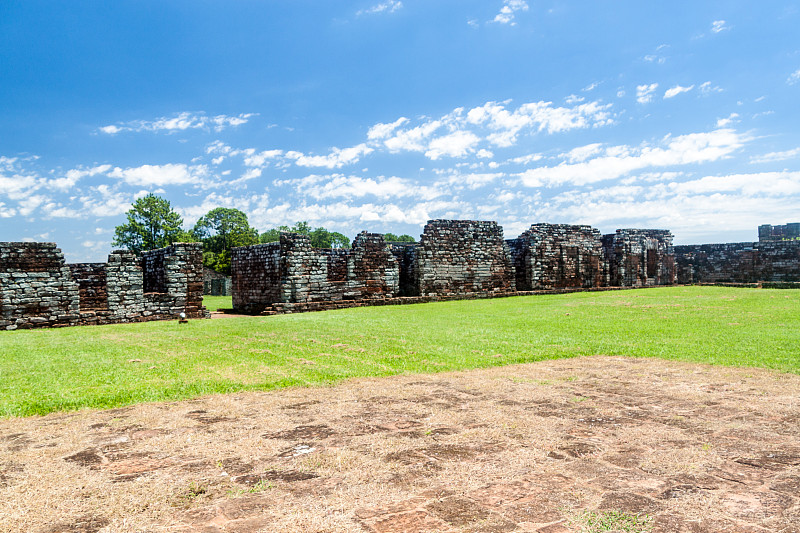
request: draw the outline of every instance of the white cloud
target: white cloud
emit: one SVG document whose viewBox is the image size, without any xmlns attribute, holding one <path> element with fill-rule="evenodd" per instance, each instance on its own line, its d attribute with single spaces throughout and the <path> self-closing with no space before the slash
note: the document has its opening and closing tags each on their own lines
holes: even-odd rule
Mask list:
<svg viewBox="0 0 800 533">
<path fill-rule="evenodd" d="M 726 118 L 721 118 L 717 120 L 716 125 L 717 128 L 722 128 L 727 127 L 738 121 L 740 116 L 736 113 L 732 113 Z"/>
<path fill-rule="evenodd" d="M 800 157 L 800 148 L 794 148 L 796 149 L 778 152 L 772 152 L 759 156 L 750 156 L 750 163 L 754 164 L 774 162 L 794 159 Z"/>
<path fill-rule="evenodd" d="M 582 185 L 621 177 L 632 172 L 644 169 L 711 162 L 726 158 L 743 146 L 750 139 L 730 129 L 720 129 L 709 132 L 665 138 L 661 146 L 656 147 L 645 145 L 635 148 L 623 145 L 606 148 L 602 154 L 597 157 L 576 163 L 565 161 L 556 166 L 542 167 L 527 170 L 518 175 L 524 185 L 530 187 L 551 186 L 569 183 Z"/>
<path fill-rule="evenodd" d="M 286 152 L 285 157 L 294 160 L 296 165 L 304 167 L 318 167 L 339 168 L 345 165 L 356 163 L 360 160 L 361 156 L 366 155 L 374 151 L 372 148 L 363 143 L 352 147 L 341 149 L 335 147 L 331 149 L 331 153 L 324 156 L 309 156 L 302 153 L 294 151 Z"/>
<path fill-rule="evenodd" d="M 504 0 L 504 4 L 499 13 L 495 17 L 492 21 L 497 23 L 515 25 L 516 23 L 514 20 L 517 12 L 524 11 L 528 11 L 529 7 L 527 3 L 523 0 Z"/>
<path fill-rule="evenodd" d="M 77 182 L 85 177 L 90 177 L 108 172 L 112 167 L 106 164 L 89 168 L 80 168 L 68 170 L 64 176 L 59 178 L 51 179 L 47 181 L 47 186 L 52 189 L 56 189 L 62 191 L 67 191 L 75 186 Z"/>
<path fill-rule="evenodd" d="M 667 90 L 666 90 L 664 95 L 664 99 L 669 99 L 674 97 L 682 93 L 691 91 L 694 87 L 694 85 L 689 86 L 685 87 L 683 86 L 677 85 Z"/>
<path fill-rule="evenodd" d="M 145 165 L 123 169 L 116 166 L 108 175 L 113 178 L 121 179 L 131 186 L 154 187 L 188 184 L 204 185 L 204 180 L 208 174 L 208 168 L 204 165 L 189 166 L 184 164 Z"/>
<path fill-rule="evenodd" d="M 392 198 L 411 197 L 431 199 L 441 194 L 430 187 L 418 186 L 409 180 L 397 177 L 387 177 L 367 178 L 337 174 L 330 175 L 311 175 L 298 180 L 285 180 L 279 183 L 291 186 L 302 195 L 311 197 L 317 200 L 336 198 L 361 198 L 367 196 L 372 196 L 384 199 Z"/>
<path fill-rule="evenodd" d="M 454 133 L 433 139 L 429 144 L 428 149 L 425 154 L 429 159 L 436 160 L 443 156 L 456 157 L 462 157 L 473 151 L 474 147 L 480 140 L 475 134 L 467 131 L 456 131 Z"/>
<path fill-rule="evenodd" d="M 713 85 L 710 81 L 706 81 L 700 85 L 700 90 L 702 94 L 707 96 L 711 94 L 723 92 L 723 89 L 717 86 Z"/>
<path fill-rule="evenodd" d="M 637 102 L 644 104 L 651 102 L 653 98 L 655 91 L 658 87 L 658 83 L 652 83 L 654 84 L 637 85 Z"/>
<path fill-rule="evenodd" d="M 589 158 L 599 153 L 600 153 L 602 145 L 599 143 L 593 143 L 585 146 L 577 147 L 560 156 L 572 163 L 584 161 Z"/>
<path fill-rule="evenodd" d="M 403 7 L 402 1 L 396 0 L 387 0 L 387 1 L 377 4 L 369 8 L 362 10 L 357 11 L 356 14 L 358 16 L 374 14 L 385 12 L 392 13 Z"/>
<path fill-rule="evenodd" d="M 788 77 L 787 82 L 788 84 L 793 85 L 799 82 L 800 82 L 800 69 L 799 69 L 794 72 Z"/>
<path fill-rule="evenodd" d="M 141 132 L 145 131 L 174 133 L 191 129 L 201 129 L 219 131 L 229 127 L 235 127 L 247 123 L 250 118 L 257 115 L 253 113 L 240 114 L 236 116 L 220 115 L 210 117 L 202 113 L 181 112 L 171 117 L 161 117 L 152 121 L 137 120 L 105 126 L 98 128 L 100 132 L 111 135 L 123 132 Z"/>
<path fill-rule="evenodd" d="M 711 32 L 715 33 L 719 33 L 726 30 L 728 30 L 731 28 L 728 26 L 726 26 L 726 21 L 724 20 L 716 20 L 712 22 Z"/>
<path fill-rule="evenodd" d="M 394 130 L 409 121 L 406 117 L 399 117 L 396 121 L 387 124 L 381 123 L 376 124 L 369 129 L 367 136 L 369 140 L 378 140 L 387 138 Z"/>
<path fill-rule="evenodd" d="M 277 158 L 283 155 L 283 150 L 267 150 L 256 153 L 251 153 L 244 158 L 244 165 L 251 167 L 263 167 L 267 161 Z M 235 156 L 239 154 L 231 154 Z"/>
</svg>

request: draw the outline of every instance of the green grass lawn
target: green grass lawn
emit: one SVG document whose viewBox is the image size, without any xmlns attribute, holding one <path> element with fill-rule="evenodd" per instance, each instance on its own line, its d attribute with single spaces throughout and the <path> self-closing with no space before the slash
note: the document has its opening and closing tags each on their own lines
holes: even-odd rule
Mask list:
<svg viewBox="0 0 800 533">
<path fill-rule="evenodd" d="M 596 354 L 654 357 L 724 365 L 761 367 L 796 373 L 800 372 L 800 290 L 766 290 L 708 287 L 673 287 L 641 290 L 582 293 L 363 308 L 268 317 L 244 317 L 191 321 L 185 325 L 174 321 L 134 324 L 0 332 L 0 416 L 21 416 L 88 407 L 106 408 L 139 402 L 184 398 L 211 393 L 333 383 L 351 377 L 446 371 Z"/>
<path fill-rule="evenodd" d="M 232 309 L 232 296 L 204 296 L 203 299 L 204 305 L 209 311 L 213 312 L 219 309 Z"/>
</svg>

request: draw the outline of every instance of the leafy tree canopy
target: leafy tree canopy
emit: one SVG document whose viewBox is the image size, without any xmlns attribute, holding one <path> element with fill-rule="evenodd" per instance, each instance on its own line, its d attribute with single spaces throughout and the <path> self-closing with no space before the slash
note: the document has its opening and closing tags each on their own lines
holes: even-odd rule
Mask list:
<svg viewBox="0 0 800 533">
<path fill-rule="evenodd" d="M 324 228 L 320 227 L 312 229 L 307 222 L 297 222 L 294 226 L 290 227 L 285 225 L 274 228 L 262 233 L 259 239 L 261 243 L 274 242 L 279 240 L 281 231 L 303 234 L 309 236 L 312 247 L 319 248 L 350 248 L 350 240 L 343 234 L 336 232 L 331 232 Z"/>
<path fill-rule="evenodd" d="M 412 236 L 405 234 L 398 236 L 392 233 L 387 233 L 383 235 L 386 242 L 405 242 L 412 243 L 417 241 Z"/>
<path fill-rule="evenodd" d="M 226 274 L 230 274 L 230 256 L 232 247 L 252 245 L 259 242 L 258 231 L 250 226 L 246 214 L 238 209 L 218 207 L 212 210 L 198 220 L 192 231 L 192 235 L 203 244 L 204 253 L 203 258 L 204 265 Z"/>
<path fill-rule="evenodd" d="M 153 194 L 149 194 L 134 201 L 131 208 L 126 214 L 127 222 L 115 228 L 115 234 L 112 245 L 122 247 L 138 254 L 146 251 L 165 247 L 175 242 L 191 242 L 195 240 L 186 232 L 182 229 L 183 221 L 182 217 L 172 209 L 169 201 Z"/>
</svg>

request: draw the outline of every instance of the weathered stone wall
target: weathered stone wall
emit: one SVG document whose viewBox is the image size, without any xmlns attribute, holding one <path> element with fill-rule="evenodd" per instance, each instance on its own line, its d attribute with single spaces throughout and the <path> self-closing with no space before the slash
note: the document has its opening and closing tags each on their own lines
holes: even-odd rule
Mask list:
<svg viewBox="0 0 800 533">
<path fill-rule="evenodd" d="M 502 228 L 494 221 L 430 220 L 426 225 L 416 250 L 415 279 L 419 296 L 462 294 L 481 292 L 510 292 L 516 289 L 515 271 L 511 261 L 509 248 L 503 239 Z"/>
<path fill-rule="evenodd" d="M 129 252 L 121 251 L 110 253 L 108 263 L 65 265 L 62 252 L 52 243 L 0 243 L 0 328 L 9 329 L 126 322 L 174 318 L 184 311 L 189 318 L 207 317 L 208 313 L 202 305 L 202 246 L 198 243 L 178 243 L 167 248 L 146 253 L 141 259 Z M 162 286 L 164 292 L 144 293 L 144 279 L 148 276 Z M 157 268 L 163 272 L 149 272 L 148 268 Z"/>
<path fill-rule="evenodd" d="M 602 240 L 607 263 L 607 277 L 609 285 L 623 287 L 643 287 L 675 284 L 677 276 L 671 231 L 666 230 L 634 229 L 618 229 L 615 234 L 605 235 Z"/>
<path fill-rule="evenodd" d="M 769 241 L 796 240 L 800 240 L 800 223 L 788 223 L 790 224 L 772 226 L 768 224 L 758 226 L 758 234 L 760 242 Z"/>
<path fill-rule="evenodd" d="M 508 242 L 516 272 L 517 290 L 532 290 L 562 288 L 582 288 L 600 287 L 608 285 L 606 260 L 604 254 L 601 235 L 598 230 L 586 225 L 572 225 L 539 223 L 533 225 L 517 239 Z"/>
<path fill-rule="evenodd" d="M 280 242 L 273 242 L 264 244 L 234 248 L 231 253 L 232 289 L 233 308 L 242 312 L 251 313 L 257 313 L 273 303 L 281 300 L 281 271 Z"/>
<path fill-rule="evenodd" d="M 258 312 L 277 302 L 297 303 L 384 298 L 397 296 L 399 289 L 399 269 L 396 260 L 387 246 L 382 235 L 363 232 L 354 239 L 351 249 L 312 249 L 308 235 L 283 232 L 279 242 L 238 248 L 232 251 L 233 301 L 234 309 L 249 313 Z"/>
<path fill-rule="evenodd" d="M 230 296 L 232 293 L 232 284 L 231 277 L 221 273 L 219 273 L 208 267 L 203 267 L 203 295 L 224 296 Z"/>
<path fill-rule="evenodd" d="M 389 242 L 389 248 L 398 265 L 399 271 L 399 295 L 403 297 L 419 296 L 419 288 L 416 282 L 417 277 L 416 272 L 417 243 L 409 243 Z"/>
<path fill-rule="evenodd" d="M 106 263 L 78 263 L 67 265 L 70 269 L 73 280 L 79 284 L 80 308 L 81 311 L 92 310 L 107 310 L 108 306 L 106 272 Z"/>
<path fill-rule="evenodd" d="M 79 287 L 72 277 L 69 267 L 65 264 L 63 254 L 54 243 L 36 243 L 0 242 L 0 329 L 14 329 L 66 324 L 79 319 L 80 308 Z"/>
<path fill-rule="evenodd" d="M 800 281 L 800 241 L 784 241 L 767 240 L 759 242 L 692 245 L 674 246 L 678 272 L 678 283 L 755 283 L 763 281 Z"/>
</svg>

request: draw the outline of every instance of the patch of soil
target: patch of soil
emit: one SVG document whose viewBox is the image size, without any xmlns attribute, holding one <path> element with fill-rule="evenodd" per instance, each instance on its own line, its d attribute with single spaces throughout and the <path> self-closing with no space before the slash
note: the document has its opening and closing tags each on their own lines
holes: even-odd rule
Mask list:
<svg viewBox="0 0 800 533">
<path fill-rule="evenodd" d="M 282 471 L 270 470 L 259 474 L 252 474 L 236 476 L 232 478 L 234 482 L 252 486 L 264 481 L 270 481 L 295 482 L 318 478 L 318 475 L 308 472 L 304 472 L 293 470 Z"/>
<path fill-rule="evenodd" d="M 592 357 L 462 372 L 354 380 L 338 386 L 213 396 L 186 401 L 0 421 L 0 488 L 3 500 L 0 531 L 100 533 L 111 529 L 158 533 L 283 531 L 288 532 L 501 532 L 576 533 L 581 528 L 571 520 L 585 511 L 612 510 L 652 515 L 654 532 L 800 532 L 800 456 L 797 401 L 800 377 L 753 369 L 737 369 L 613 357 Z M 62 513 L 69 508 L 77 519 Z"/>
<path fill-rule="evenodd" d="M 194 410 L 186 413 L 186 417 L 187 417 L 203 424 L 214 424 L 216 423 L 232 421 L 233 419 L 231 418 L 209 414 L 206 410 Z"/>
<path fill-rule="evenodd" d="M 62 521 L 47 526 L 39 531 L 42 533 L 97 533 L 111 522 L 107 519 L 102 517 L 86 516 L 76 518 Z"/>
<path fill-rule="evenodd" d="M 325 439 L 335 433 L 333 429 L 326 425 L 305 425 L 298 426 L 293 429 L 274 433 L 263 434 L 263 438 L 270 439 L 295 440 L 314 439 Z"/>
</svg>

